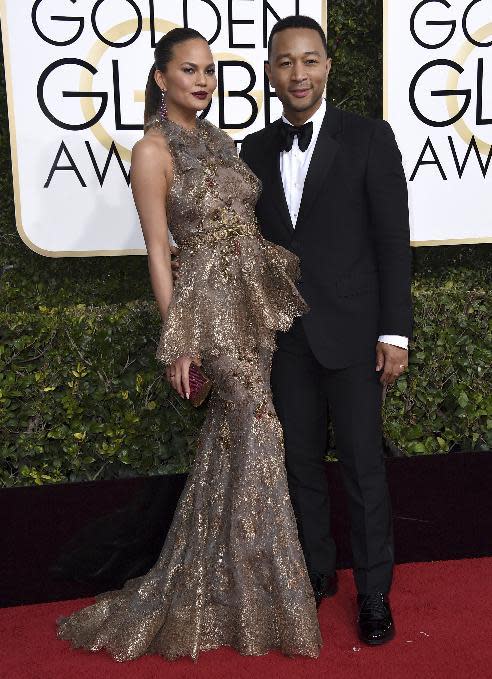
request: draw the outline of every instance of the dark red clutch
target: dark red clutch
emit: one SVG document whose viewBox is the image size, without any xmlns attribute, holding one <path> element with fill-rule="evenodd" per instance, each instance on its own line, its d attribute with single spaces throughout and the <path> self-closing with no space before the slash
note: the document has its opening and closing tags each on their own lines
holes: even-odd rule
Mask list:
<svg viewBox="0 0 492 679">
<path fill-rule="evenodd" d="M 196 364 L 191 363 L 189 370 L 190 400 L 193 406 L 198 407 L 205 401 L 212 387 L 212 382 Z"/>
</svg>

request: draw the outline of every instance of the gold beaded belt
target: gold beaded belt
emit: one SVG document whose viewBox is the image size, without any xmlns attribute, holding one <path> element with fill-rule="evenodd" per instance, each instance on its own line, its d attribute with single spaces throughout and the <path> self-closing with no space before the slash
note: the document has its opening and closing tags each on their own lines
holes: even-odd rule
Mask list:
<svg viewBox="0 0 492 679">
<path fill-rule="evenodd" d="M 259 237 L 259 231 L 255 222 L 251 222 L 236 225 L 222 226 L 218 228 L 195 233 L 181 243 L 181 247 L 186 248 L 190 248 L 206 244 L 210 245 L 220 241 L 232 239 L 239 236 Z"/>
</svg>

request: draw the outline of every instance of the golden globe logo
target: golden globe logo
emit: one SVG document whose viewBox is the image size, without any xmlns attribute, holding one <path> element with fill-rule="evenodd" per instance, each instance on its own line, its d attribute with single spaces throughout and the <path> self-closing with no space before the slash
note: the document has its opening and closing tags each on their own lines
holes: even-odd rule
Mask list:
<svg viewBox="0 0 492 679">
<path fill-rule="evenodd" d="M 32 22 L 37 35 L 46 43 L 57 46 L 61 49 L 73 46 L 91 30 L 96 39 L 84 58 L 62 56 L 45 67 L 40 75 L 37 87 L 38 105 L 48 121 L 58 128 L 75 132 L 88 130 L 109 153 L 102 169 L 98 167 L 89 140 L 84 142 L 101 187 L 104 183 L 111 158 L 115 157 L 127 184 L 130 177 L 122 162 L 131 160 L 131 148 L 117 140 L 121 130 L 142 130 L 143 123 L 123 121 L 120 79 L 120 56 L 123 50 L 139 42 L 138 47 L 155 47 L 157 31 L 163 34 L 180 25 L 167 19 L 156 17 L 155 2 L 149 2 L 149 18 L 143 17 L 142 12 L 133 0 L 123 0 L 136 17 L 118 23 L 103 31 L 99 25 L 99 11 L 106 0 L 98 0 L 93 5 L 89 21 L 80 16 L 51 15 L 49 25 L 42 30 L 38 21 L 38 12 L 46 0 L 37 0 L 32 7 Z M 214 98 L 217 104 L 219 126 L 236 137 L 255 124 L 262 111 L 261 125 L 269 124 L 271 116 L 271 99 L 276 97 L 263 71 L 264 62 L 258 63 L 258 48 L 265 48 L 268 40 L 268 21 L 281 18 L 270 3 L 263 0 L 261 14 L 263 22 L 262 31 L 253 31 L 250 37 L 254 42 L 238 42 L 237 25 L 254 25 L 254 19 L 238 19 L 234 13 L 234 2 L 219 3 L 208 0 L 183 1 L 182 8 L 182 25 L 189 25 L 191 8 L 206 4 L 212 11 L 211 21 L 201 29 L 212 46 L 216 41 L 231 48 L 241 48 L 241 55 L 236 51 L 216 51 L 213 56 L 217 64 L 218 86 Z M 75 123 L 64 119 L 65 111 L 56 116 L 51 109 L 45 95 L 50 79 L 68 67 L 80 69 L 79 91 L 62 90 L 62 97 L 78 97 L 84 121 Z M 68 144 L 61 140 L 43 187 L 49 187 L 57 171 L 73 170 L 80 184 L 86 185 Z M 68 28 L 63 39 L 54 39 L 54 23 Z M 246 79 L 246 86 L 232 90 L 226 88 L 226 78 L 236 83 Z M 101 76 L 107 84 L 112 83 L 112 93 L 109 87 L 94 87 L 95 76 Z M 136 87 L 133 91 L 134 102 L 144 102 L 144 91 Z M 106 115 L 111 95 L 114 108 L 114 121 Z M 291 11 L 299 12 L 298 0 L 291 1 Z M 109 53 L 111 77 L 107 65 L 102 63 Z M 228 11 L 222 18 L 219 5 Z M 210 105 L 200 116 L 208 116 Z M 239 105 L 241 115 L 233 115 Z M 62 159 L 68 159 L 69 165 L 62 165 Z M 153 56 L 149 53 L 149 68 Z M 253 62 L 256 58 L 256 70 Z"/>
<path fill-rule="evenodd" d="M 94 105 L 94 97 L 101 95 L 94 93 L 93 88 L 94 73 L 85 69 L 81 74 L 80 81 L 80 92 L 91 92 L 93 97 L 81 99 L 81 107 L 85 119 L 90 126 L 91 131 L 100 143 L 109 151 L 113 142 L 121 158 L 130 162 L 132 150 L 116 142 L 100 121 L 100 116 Z M 106 39 L 114 43 L 127 36 L 134 34 L 138 27 L 135 19 L 115 25 L 103 34 Z M 242 59 L 241 55 L 227 52 L 213 52 L 214 59 L 219 65 L 219 72 L 223 65 L 233 62 L 240 64 L 246 63 L 250 74 L 254 73 L 253 66 Z M 93 46 L 85 60 L 97 70 L 98 65 L 105 53 L 110 47 L 108 43 L 98 40 Z M 246 122 L 248 125 L 252 122 L 251 118 L 257 116 L 263 105 L 264 93 L 256 88 L 240 93 L 251 101 L 251 96 L 254 100 L 252 107 L 252 114 Z M 142 31 L 151 32 L 153 27 L 164 34 L 179 26 L 164 19 L 155 19 L 152 25 L 149 19 L 143 19 Z M 143 103 L 145 94 L 144 90 L 134 89 L 134 101 Z M 223 100 L 231 94 L 223 89 L 214 93 L 214 97 L 220 96 L 222 101 L 219 106 L 223 110 Z M 226 126 L 231 136 L 243 129 L 232 126 Z M 240 125 L 246 125 L 243 120 Z"/>
<path fill-rule="evenodd" d="M 453 127 L 467 146 L 464 156 L 460 158 L 452 136 L 448 135 L 449 148 L 459 179 L 463 177 L 471 158 L 475 157 L 483 177 L 487 176 L 492 157 L 492 145 L 483 137 L 487 130 L 492 141 L 492 111 L 489 115 L 485 109 L 485 86 L 492 81 L 492 23 L 488 22 L 476 30 L 469 29 L 473 19 L 473 11 L 490 0 L 473 0 L 467 4 L 460 16 L 449 17 L 455 8 L 446 0 L 424 0 L 416 5 L 410 17 L 410 32 L 415 43 L 429 51 L 445 48 L 461 29 L 463 42 L 454 58 L 439 58 L 431 60 L 419 68 L 409 84 L 409 101 L 412 112 L 419 121 L 430 128 Z M 423 111 L 425 102 L 419 100 L 417 90 L 420 83 L 428 74 L 442 74 L 442 68 L 448 72 L 445 89 L 432 89 L 427 95 L 444 98 L 446 104 L 447 118 L 432 117 Z M 434 165 L 445 182 L 449 177 L 442 156 L 429 135 L 410 176 L 410 181 L 414 181 L 423 166 Z M 435 18 L 425 20 L 425 27 L 440 27 L 443 34 L 432 42 L 430 35 L 424 35 L 416 28 L 420 14 L 431 6 L 440 12 Z M 470 67 L 470 56 L 479 50 L 480 54 L 476 60 L 474 78 L 475 88 L 460 87 L 460 79 Z M 466 119 L 466 115 L 474 103 L 474 122 L 472 130 Z"/>
</svg>

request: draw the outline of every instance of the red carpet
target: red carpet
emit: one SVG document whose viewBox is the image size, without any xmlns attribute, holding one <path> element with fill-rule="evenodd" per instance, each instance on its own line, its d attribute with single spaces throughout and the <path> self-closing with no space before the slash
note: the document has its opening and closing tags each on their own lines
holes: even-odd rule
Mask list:
<svg viewBox="0 0 492 679">
<path fill-rule="evenodd" d="M 182 679 L 463 679 L 489 679 L 492 675 L 492 558 L 400 565 L 396 569 L 391 601 L 397 630 L 396 639 L 385 646 L 374 648 L 363 646 L 358 642 L 354 629 L 354 589 L 350 571 L 340 571 L 340 590 L 334 598 L 324 601 L 320 609 L 320 623 L 325 644 L 318 660 L 297 658 L 290 659 L 274 652 L 262 657 L 244 657 L 227 648 L 201 654 L 197 664 L 185 658 L 172 663 L 157 656 L 148 656 L 125 663 L 117 663 L 103 652 L 95 653 L 71 649 L 68 643 L 55 638 L 55 619 L 80 607 L 88 600 L 82 600 L 0 609 L 0 678 L 7 679 Z"/>
</svg>

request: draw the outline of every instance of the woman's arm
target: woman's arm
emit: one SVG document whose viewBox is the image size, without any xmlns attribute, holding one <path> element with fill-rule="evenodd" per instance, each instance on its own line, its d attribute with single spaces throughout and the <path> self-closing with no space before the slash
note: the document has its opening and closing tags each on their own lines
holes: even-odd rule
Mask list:
<svg viewBox="0 0 492 679">
<path fill-rule="evenodd" d="M 168 237 L 168 228 L 166 210 L 166 197 L 172 174 L 172 160 L 163 138 L 149 134 L 133 146 L 131 168 L 131 187 L 146 245 L 148 257 L 148 264 L 152 287 L 163 322 L 165 321 L 173 290 L 173 283 L 171 263 L 171 252 Z M 169 381 L 182 397 L 189 398 L 190 389 L 189 382 L 189 368 L 192 361 L 200 363 L 199 358 L 183 356 L 172 365 L 166 367 L 166 374 Z"/>
<path fill-rule="evenodd" d="M 171 299 L 173 287 L 171 264 L 171 255 L 168 237 L 168 228 L 166 212 L 166 198 L 170 172 L 171 160 L 163 139 L 148 134 L 133 146 L 131 166 L 131 186 L 148 254 L 148 265 L 152 287 L 162 319 L 164 322 Z"/>
</svg>

